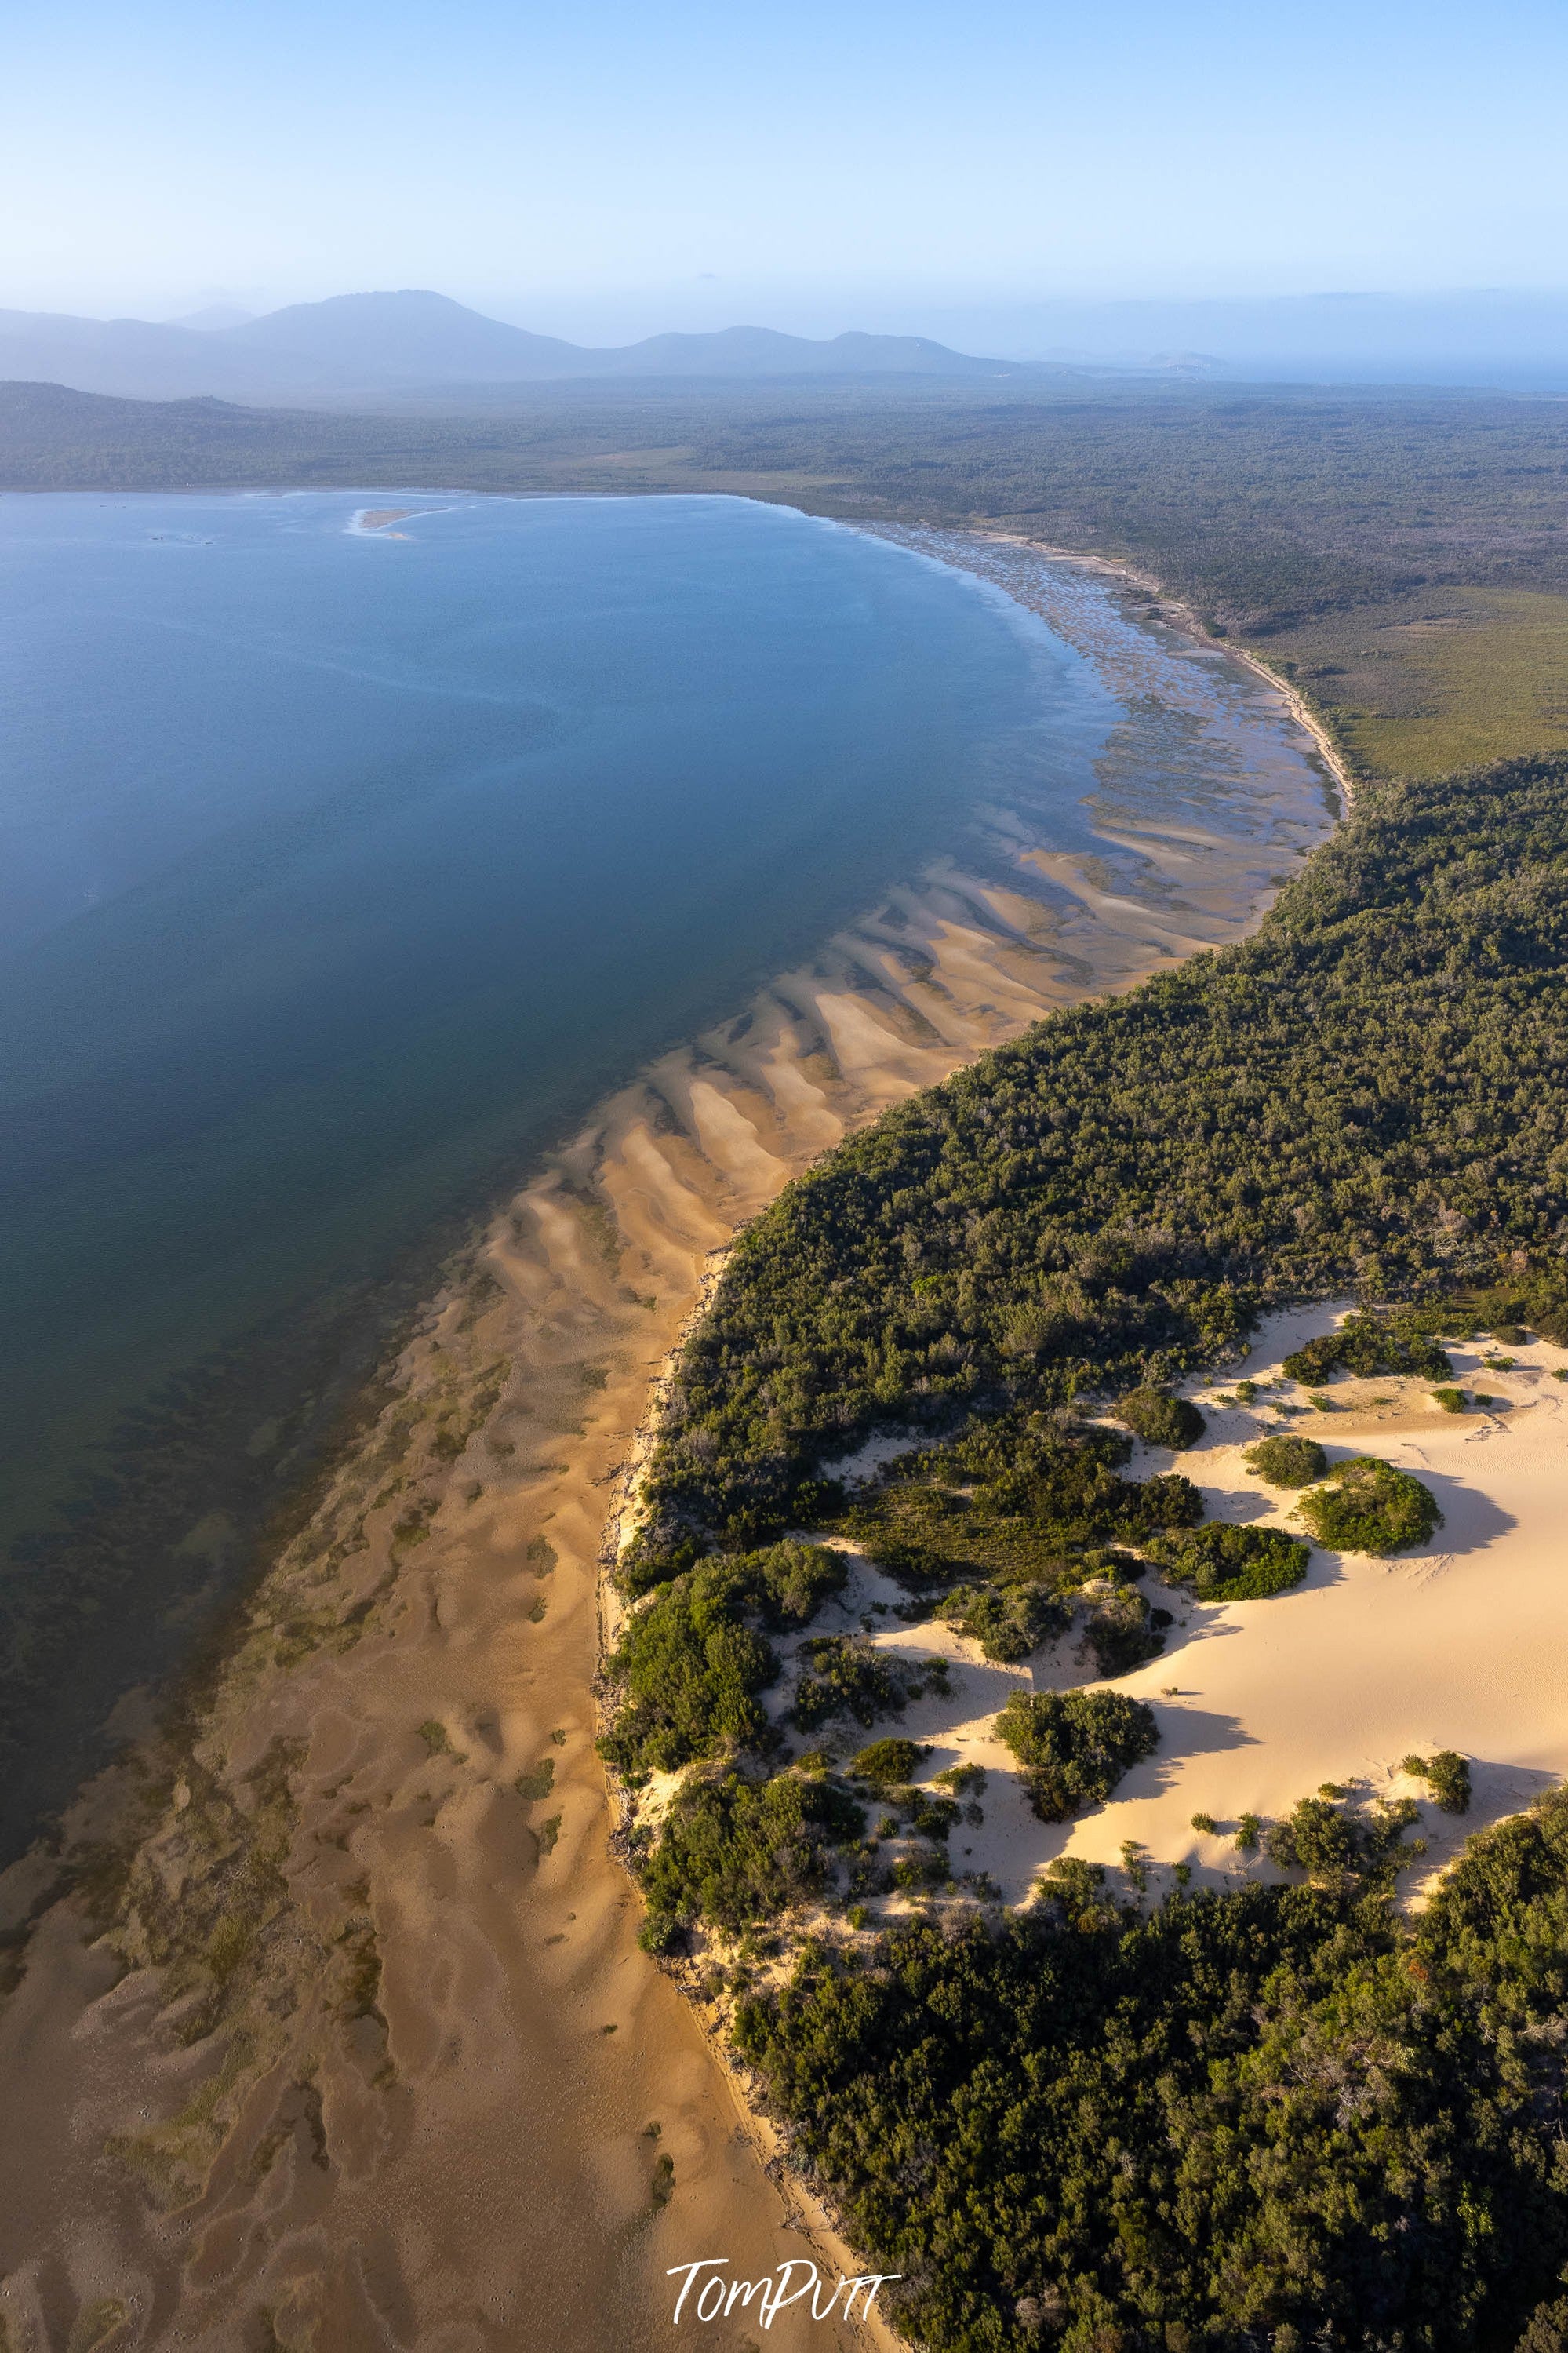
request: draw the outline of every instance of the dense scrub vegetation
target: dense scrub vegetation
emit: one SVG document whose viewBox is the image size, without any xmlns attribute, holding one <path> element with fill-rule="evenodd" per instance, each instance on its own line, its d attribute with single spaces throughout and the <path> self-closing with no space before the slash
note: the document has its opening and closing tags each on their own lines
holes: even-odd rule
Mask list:
<svg viewBox="0 0 1568 2353">
<path fill-rule="evenodd" d="M 1332 1801 L 1311 1800 L 1293 1817 L 1308 1883 L 1172 1900 L 1143 1919 L 1110 1903 L 1086 1865 L 1058 1875 L 1045 1902 L 995 1930 L 975 1924 L 957 1936 L 915 1922 L 869 1953 L 808 1951 L 785 1990 L 746 2006 L 739 2032 L 809 2172 L 844 2205 L 853 2239 L 878 2268 L 902 2272 L 900 2319 L 919 2342 L 952 2353 L 1510 2353 L 1537 2309 L 1552 2310 L 1568 2253 L 1568 2159 L 1560 2128 L 1568 1979 L 1568 1799 L 1557 1793 L 1474 1844 L 1413 1928 L 1393 1917 L 1385 1885 L 1397 1824 L 1354 1822 Z"/>
<path fill-rule="evenodd" d="M 846 1580 L 842 1556 L 826 1548 L 787 1543 L 752 1554 L 707 1561 L 658 1595 L 647 1608 L 632 1618 L 607 1670 L 620 1697 L 614 1722 L 600 1742 L 601 1752 L 623 1771 L 670 1770 L 711 1753 L 717 1743 L 754 1744 L 763 1736 L 767 1717 L 756 1695 L 776 1679 L 780 1662 L 756 1624 L 776 1630 L 805 1626 Z"/>
<path fill-rule="evenodd" d="M 1349 1315 L 1338 1328 L 1310 1340 L 1285 1358 L 1283 1369 L 1289 1377 L 1316 1388 L 1342 1369 L 1362 1377 L 1389 1375 L 1443 1379 L 1452 1371 L 1449 1360 L 1423 1326 L 1435 1319 L 1412 1315 L 1377 1316 L 1363 1312 Z"/>
<path fill-rule="evenodd" d="M 790 1719 L 801 1730 L 815 1730 L 835 1717 L 848 1717 L 867 1728 L 884 1714 L 902 1711 L 910 1700 L 922 1696 L 927 1687 L 945 1690 L 948 1672 L 945 1660 L 936 1656 L 915 1666 L 892 1658 L 878 1648 L 834 1634 L 812 1637 L 802 1649 L 806 1668 L 796 1682 Z"/>
<path fill-rule="evenodd" d="M 1121 1435 L 1061 1412 L 1024 1411 L 976 1421 L 952 1444 L 901 1457 L 879 1489 L 845 1508 L 837 1493 L 818 1482 L 798 1500 L 816 1506 L 817 1517 L 850 1535 L 868 1557 L 910 1587 L 956 1576 L 979 1576 L 1004 1584 L 1047 1580 L 1072 1582 L 1103 1565 L 1103 1547 L 1141 1543 L 1166 1527 L 1194 1525 L 1203 1514 L 1197 1489 L 1180 1472 L 1136 1482 L 1116 1475 L 1132 1451 Z M 640 1575 L 660 1556 L 657 1542 L 643 1541 L 634 1556 Z"/>
<path fill-rule="evenodd" d="M 1281 1592 L 1302 1575 L 1309 1547 L 1279 1529 L 1208 1524 L 1184 1479 L 1129 1480 L 1130 1444 L 1083 1409 L 1148 1421 L 1176 1377 L 1237 1355 L 1252 1319 L 1272 1304 L 1355 1291 L 1362 1308 L 1291 1370 L 1442 1377 L 1444 1335 L 1568 1334 L 1567 763 L 1532 762 L 1447 784 L 1370 793 L 1253 939 L 1111 1002 L 1068 1012 L 843 1146 L 751 1227 L 681 1363 L 631 1577 L 663 1600 L 700 1582 L 706 1551 L 826 1521 L 847 1530 L 915 1597 L 1003 1657 L 1078 1609 L 1099 1672 L 1122 1672 L 1162 1639 L 1138 1585 L 1148 1561 L 1211 1600 Z M 697 1922 L 754 1926 L 833 1888 L 905 1891 L 914 1916 L 805 1949 L 792 1983 L 743 2006 L 737 2028 L 804 2165 L 843 2206 L 854 2242 L 902 2280 L 903 2326 L 940 2353 L 1562 2353 L 1568 2168 L 1559 2126 L 1568 1984 L 1568 1797 L 1557 1796 L 1477 1843 L 1413 1927 L 1389 1901 L 1414 1803 L 1356 1810 L 1328 1787 L 1272 1825 L 1243 1813 L 1234 1841 L 1291 1881 L 1130 1910 L 1081 1860 L 1054 1863 L 1022 1915 L 963 1913 L 946 1852 L 951 1799 L 910 1787 L 918 1745 L 887 1734 L 844 1770 L 819 1755 L 766 1777 L 763 1757 L 699 1771 L 643 1858 L 656 1948 Z M 1157 1741 L 1153 1712 L 1121 1692 L 1091 1687 L 1014 1697 L 997 1721 L 1038 1812 L 1057 1822 L 1105 1801 Z M 1312 1442 L 1277 1434 L 1254 1453 L 1261 1474 L 1305 1489 L 1301 1509 L 1319 1541 L 1388 1548 L 1429 1535 L 1436 1508 L 1422 1484 L 1367 1457 L 1327 1468 Z M 836 1491 L 821 1466 L 879 1426 L 921 1434 L 870 1493 Z M 1451 1751 L 1405 1761 L 1445 1808 L 1468 1804 L 1468 1765 Z M 806 1674 L 857 1676 L 876 1651 L 843 1637 L 807 1637 Z M 1150 1859 L 1128 1846 L 1127 1886 L 1147 1892 Z M 870 1839 L 858 1834 L 868 1793 L 887 1809 Z M 920 1908 L 945 1883 L 946 1916 Z"/>
<path fill-rule="evenodd" d="M 1010 1415 L 1010 1431 L 1089 1391 L 1114 1397 L 1224 1356 L 1267 1306 L 1352 1288 L 1370 1303 L 1506 1277 L 1532 1308 L 1501 1319 L 1544 1328 L 1568 1313 L 1560 1243 L 1568 1232 L 1568 762 L 1542 760 L 1427 786 L 1371 788 L 1252 937 L 1108 1002 L 1074 1008 L 887 1115 L 795 1184 L 742 1237 L 709 1314 L 683 1350 L 653 1474 L 647 1555 L 760 1538 L 826 1508 L 817 1466 L 879 1425 L 924 1422 L 935 1431 Z M 1361 1329 L 1379 1369 L 1432 1369 L 1441 1356 L 1429 1335 L 1371 1316 Z M 960 1549 L 919 1534 L 912 1547 L 959 1560 Z M 874 1510 L 901 1519 L 892 1483 Z"/>
<path fill-rule="evenodd" d="M 760 1782 L 725 1769 L 685 1784 L 665 1820 L 658 1845 L 640 1863 L 648 1912 L 641 1936 L 646 1949 L 662 1951 L 692 1922 L 701 1918 L 719 1927 L 738 1931 L 775 1916 L 821 1890 L 832 1850 L 860 1839 L 867 1816 L 838 1781 L 818 1775 L 787 1772 Z"/>
</svg>

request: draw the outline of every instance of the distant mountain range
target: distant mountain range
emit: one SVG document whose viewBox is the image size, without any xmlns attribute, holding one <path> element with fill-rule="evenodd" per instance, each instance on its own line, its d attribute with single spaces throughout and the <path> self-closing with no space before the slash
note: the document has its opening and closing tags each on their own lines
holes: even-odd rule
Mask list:
<svg viewBox="0 0 1568 2353">
<path fill-rule="evenodd" d="M 847 332 L 822 342 L 745 325 L 709 333 L 666 333 L 616 349 L 582 346 L 494 321 L 434 291 L 348 294 L 230 322 L 207 311 L 174 325 L 0 310 L 0 378 L 59 384 L 76 389 L 136 398 L 224 397 L 242 402 L 327 403 L 410 398 L 550 381 L 619 378 L 910 377 L 1009 380 L 1064 373 L 1058 366 L 970 357 L 923 337 Z"/>
<path fill-rule="evenodd" d="M 1562 294 L 1329 295 L 1264 300 L 1044 303 L 1009 309 L 955 311 L 932 322 L 960 340 L 1032 356 L 984 357 L 925 336 L 848 332 L 823 341 L 747 325 L 707 332 L 657 334 L 621 347 L 589 347 L 507 324 L 429 290 L 353 293 L 254 316 L 219 304 L 168 324 L 0 310 L 0 376 L 142 400 L 211 396 L 259 406 L 494 408 L 509 392 L 548 384 L 894 380 L 1023 385 L 1085 376 L 1446 385 L 1568 391 L 1568 297 Z"/>
</svg>

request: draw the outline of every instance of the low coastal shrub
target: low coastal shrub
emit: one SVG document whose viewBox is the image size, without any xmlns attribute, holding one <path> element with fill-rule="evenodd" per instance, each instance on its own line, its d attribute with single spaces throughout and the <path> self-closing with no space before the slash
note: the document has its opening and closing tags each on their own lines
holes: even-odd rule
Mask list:
<svg viewBox="0 0 1568 2353">
<path fill-rule="evenodd" d="M 1464 1392 L 1459 1388 L 1452 1386 L 1443 1386 L 1432 1391 L 1433 1400 L 1446 1413 L 1459 1414 L 1465 1410 L 1466 1401 Z"/>
<path fill-rule="evenodd" d="M 1110 1692 L 1077 1691 L 1015 1695 L 995 1721 L 995 1733 L 1023 1766 L 1031 1805 L 1042 1821 L 1064 1821 L 1104 1801 L 1131 1767 L 1153 1752 L 1159 1738 L 1154 1711 L 1144 1703 Z"/>
<path fill-rule="evenodd" d="M 1029 1656 L 1047 1638 L 1061 1633 L 1070 1621 L 1070 1613 L 1047 1589 L 1037 1585 L 1021 1585 L 1005 1588 L 958 1587 L 939 1603 L 936 1614 L 967 1638 L 979 1641 L 985 1658 L 999 1662 L 1017 1662 Z"/>
<path fill-rule="evenodd" d="M 1341 1792 L 1302 1798 L 1288 1818 L 1271 1826 L 1263 1842 L 1268 1859 L 1281 1868 L 1300 1868 L 1313 1883 L 1338 1889 L 1356 1876 L 1384 1875 L 1397 1865 L 1404 1830 L 1416 1819 L 1416 1809 L 1408 1799 L 1377 1807 L 1361 1815 L 1342 1804 Z"/>
<path fill-rule="evenodd" d="M 957 1579 L 967 1586 L 1035 1584 L 1047 1589 L 1073 1575 L 1072 1562 L 1087 1547 L 1140 1542 L 1160 1527 L 1194 1525 L 1202 1516 L 1202 1497 L 1184 1475 L 1166 1473 L 1141 1482 L 1116 1475 L 1131 1453 L 1131 1441 L 1120 1433 L 1060 1414 L 1007 1414 L 973 1423 L 945 1444 L 898 1461 L 880 1489 L 849 1507 L 832 1524 L 888 1573 L 912 1588 Z"/>
<path fill-rule="evenodd" d="M 1116 1415 L 1145 1443 L 1179 1451 L 1195 1444 L 1206 1427 L 1201 1409 L 1190 1401 L 1152 1387 L 1142 1387 L 1125 1395 L 1115 1407 Z"/>
<path fill-rule="evenodd" d="M 837 1782 L 784 1774 L 758 1784 L 728 1770 L 689 1784 L 679 1792 L 664 1822 L 658 1847 L 637 1867 L 650 1911 L 640 1936 L 645 1950 L 669 1951 L 690 1925 L 703 1920 L 733 1932 L 775 1915 L 822 1889 L 829 1851 L 859 1840 L 865 1832 L 866 1814 Z"/>
<path fill-rule="evenodd" d="M 1168 1580 L 1189 1586 L 1198 1599 L 1224 1602 L 1270 1598 L 1302 1581 L 1310 1562 L 1310 1546 L 1279 1529 L 1211 1522 L 1197 1529 L 1153 1541 L 1147 1550 Z"/>
<path fill-rule="evenodd" d="M 961 1818 L 962 1809 L 953 1798 L 911 1788 L 894 1792 L 891 1799 L 914 1834 L 944 1842 Z"/>
<path fill-rule="evenodd" d="M 889 1736 L 862 1748 L 850 1763 L 852 1773 L 879 1788 L 909 1783 L 922 1757 L 930 1751 L 909 1738 Z"/>
<path fill-rule="evenodd" d="M 1458 1752 L 1445 1750 L 1425 1758 L 1414 1754 L 1404 1758 L 1401 1770 L 1427 1782 L 1439 1807 L 1447 1812 L 1459 1816 L 1468 1811 L 1472 1796 L 1469 1763 Z"/>
<path fill-rule="evenodd" d="M 826 1600 L 842 1589 L 848 1573 L 844 1557 L 830 1549 L 788 1541 L 748 1555 L 715 1556 L 673 1578 L 631 1618 L 606 1670 L 618 1704 L 599 1746 L 602 1756 L 623 1771 L 674 1770 L 728 1744 L 740 1748 L 764 1737 L 768 1719 L 758 1696 L 779 1674 L 779 1660 L 757 1625 L 783 1631 L 810 1621 Z"/>
<path fill-rule="evenodd" d="M 1163 1634 L 1153 1626 L 1152 1611 L 1142 1595 L 1126 1588 L 1099 1603 L 1088 1620 L 1084 1635 L 1100 1677 L 1111 1677 L 1129 1672 L 1163 1651 Z"/>
<path fill-rule="evenodd" d="M 1380 1375 L 1410 1375 L 1441 1380 L 1452 1371 L 1449 1359 L 1430 1335 L 1431 1325 L 1441 1323 L 1440 1314 L 1397 1309 L 1391 1313 L 1363 1312 L 1352 1314 L 1337 1330 L 1313 1338 L 1284 1359 L 1287 1376 L 1306 1385 L 1318 1385 L 1333 1370 L 1339 1367 L 1363 1377 Z"/>
<path fill-rule="evenodd" d="M 1316 1440 L 1280 1432 L 1262 1439 L 1247 1450 L 1244 1458 L 1249 1467 L 1270 1485 L 1289 1489 L 1300 1489 L 1324 1478 L 1329 1461 L 1322 1447 Z"/>
<path fill-rule="evenodd" d="M 739 1618 L 745 1602 L 744 1575 L 731 1563 L 720 1559 L 679 1577 L 630 1622 L 607 1670 L 621 1704 L 598 1745 L 602 1755 L 623 1772 L 654 1769 L 670 1771 L 710 1753 L 721 1741 L 742 1746 L 761 1736 L 768 1720 L 757 1694 L 777 1677 L 779 1662 L 769 1642 Z"/>
<path fill-rule="evenodd" d="M 902 1713 L 909 1701 L 922 1696 L 928 1688 L 941 1692 L 948 1688 L 949 1667 L 945 1660 L 932 1657 L 914 1663 L 891 1655 L 868 1643 L 836 1635 L 811 1639 L 801 1647 L 805 1669 L 797 1681 L 790 1710 L 790 1719 L 800 1730 L 813 1730 L 835 1715 L 848 1715 L 866 1728 L 888 1713 Z"/>
<path fill-rule="evenodd" d="M 1305 1496 L 1300 1512 L 1319 1541 L 1327 1547 L 1386 1556 L 1427 1542 L 1442 1523 L 1442 1513 L 1429 1489 L 1413 1476 L 1373 1456 L 1358 1456 L 1332 1467 L 1326 1482 Z"/>
</svg>

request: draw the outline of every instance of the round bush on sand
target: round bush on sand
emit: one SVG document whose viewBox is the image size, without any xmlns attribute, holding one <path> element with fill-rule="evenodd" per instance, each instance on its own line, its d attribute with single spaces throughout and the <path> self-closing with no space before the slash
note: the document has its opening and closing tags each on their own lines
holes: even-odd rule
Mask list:
<svg viewBox="0 0 1568 2353">
<path fill-rule="evenodd" d="M 1115 1409 L 1117 1416 L 1145 1443 L 1178 1450 L 1192 1446 L 1202 1436 L 1206 1426 L 1204 1416 L 1192 1402 L 1154 1388 L 1142 1388 L 1123 1396 Z"/>
<path fill-rule="evenodd" d="M 1377 1458 L 1363 1455 L 1335 1465 L 1325 1482 L 1303 1498 L 1300 1514 L 1320 1543 L 1326 1547 L 1384 1556 L 1427 1542 L 1442 1523 L 1442 1514 L 1432 1493 L 1417 1479 Z"/>
<path fill-rule="evenodd" d="M 1328 1469 L 1328 1459 L 1322 1447 L 1313 1440 L 1282 1433 L 1266 1437 L 1246 1451 L 1245 1461 L 1269 1484 L 1281 1488 L 1299 1489 L 1323 1480 Z"/>
</svg>

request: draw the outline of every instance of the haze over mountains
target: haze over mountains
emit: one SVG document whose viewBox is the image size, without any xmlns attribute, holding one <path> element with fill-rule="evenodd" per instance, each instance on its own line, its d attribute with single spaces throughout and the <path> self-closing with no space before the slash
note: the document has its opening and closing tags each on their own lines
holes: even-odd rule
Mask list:
<svg viewBox="0 0 1568 2353">
<path fill-rule="evenodd" d="M 83 390 L 146 399 L 216 396 L 239 401 L 315 403 L 420 396 L 517 384 L 626 377 L 909 376 L 1016 379 L 1039 372 L 1029 364 L 970 357 L 922 337 L 847 333 L 821 342 L 744 325 L 708 333 L 658 335 L 625 347 L 590 348 L 497 322 L 432 291 L 347 294 L 224 325 L 200 313 L 187 322 L 164 325 L 134 320 L 99 321 L 56 314 L 0 311 L 0 378 L 58 383 Z"/>
<path fill-rule="evenodd" d="M 1047 304 L 938 312 L 945 331 L 1013 356 L 981 356 L 920 334 L 848 332 L 820 340 L 744 324 L 710 332 L 658 333 L 622 346 L 588 346 L 503 322 L 429 290 L 345 294 L 254 316 L 220 304 L 169 323 L 0 310 L 0 377 L 146 400 L 213 396 L 254 405 L 333 406 L 413 403 L 492 406 L 511 386 L 620 381 L 892 380 L 1019 384 L 1087 372 L 1304 383 L 1418 383 L 1537 391 L 1568 390 L 1568 296 L 1556 294 L 1339 295 L 1241 301 Z"/>
</svg>

